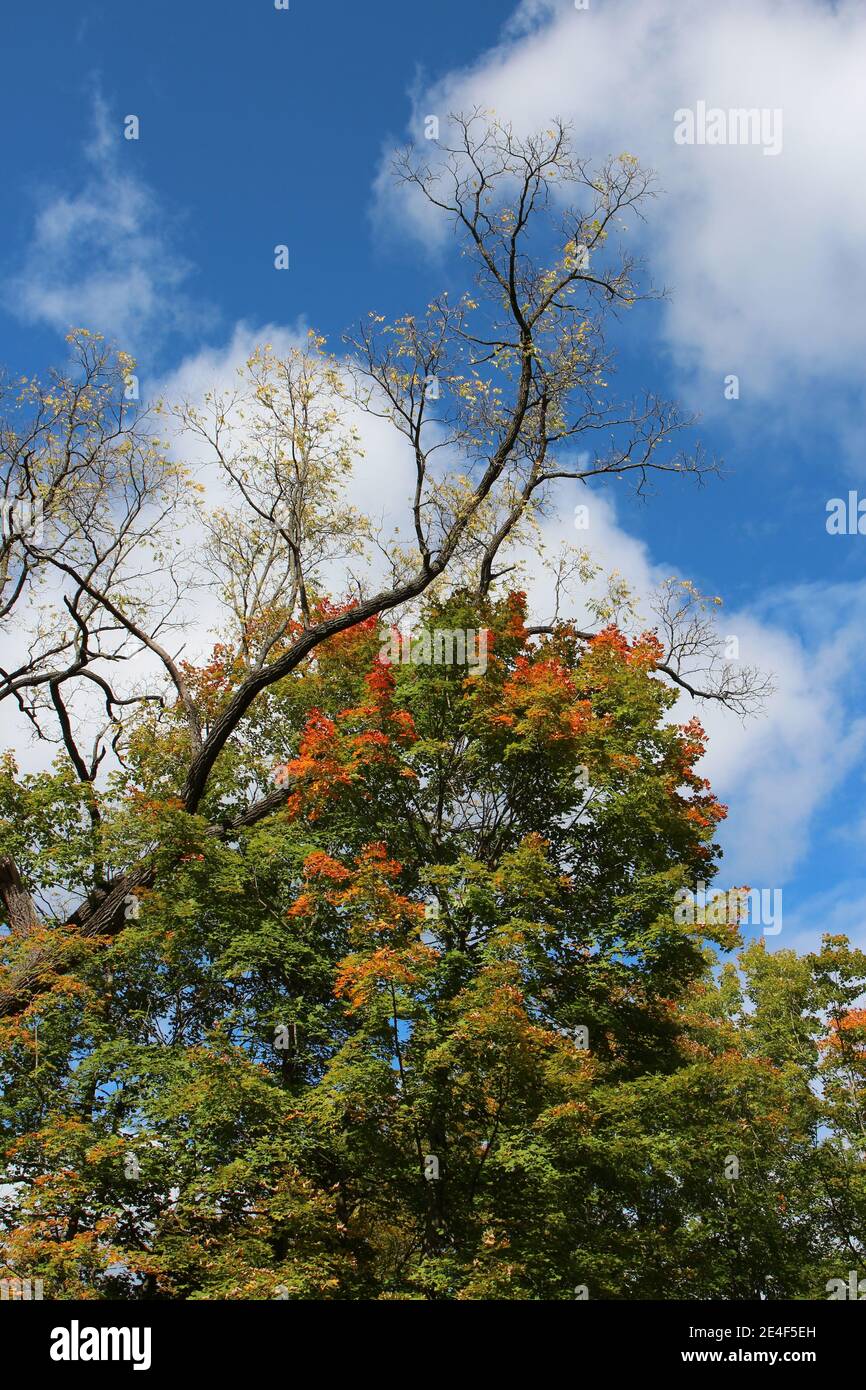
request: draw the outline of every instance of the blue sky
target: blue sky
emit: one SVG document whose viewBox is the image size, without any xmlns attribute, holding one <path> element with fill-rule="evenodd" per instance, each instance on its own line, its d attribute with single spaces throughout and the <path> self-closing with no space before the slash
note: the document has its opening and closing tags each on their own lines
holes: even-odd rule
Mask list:
<svg viewBox="0 0 866 1390">
<path fill-rule="evenodd" d="M 866 690 L 863 674 L 866 537 L 827 535 L 827 500 L 866 485 L 863 424 L 865 195 L 859 178 L 866 114 L 862 95 L 866 32 L 862 5 L 751 0 L 715 7 L 686 0 L 592 0 L 584 12 L 567 0 L 439 0 L 435 6 L 344 0 L 292 0 L 286 13 L 267 0 L 130 6 L 12 2 L 7 9 L 2 118 L 6 130 L 0 296 L 0 360 L 14 371 L 39 371 L 63 358 L 63 330 L 74 323 L 118 335 L 137 356 L 143 396 L 225 372 L 245 343 L 313 326 L 338 347 L 340 334 L 372 309 L 387 315 L 420 309 L 439 289 L 457 284 L 454 258 L 413 222 L 381 175 L 389 148 L 423 126 L 423 115 L 477 102 L 526 127 L 560 116 L 573 122 L 579 149 L 595 159 L 626 149 L 658 169 L 662 191 L 638 240 L 652 280 L 671 289 L 666 304 L 640 306 L 616 336 L 624 392 L 649 387 L 702 413 L 698 435 L 727 473 L 700 489 L 666 482 L 644 503 L 614 485 L 599 493 L 588 544 L 640 586 L 675 571 L 725 600 L 724 630 L 740 637 L 743 659 L 773 670 L 778 689 L 763 718 L 748 725 L 711 709 L 709 773 L 730 809 L 723 880 L 785 890 L 785 928 L 771 946 L 814 945 L 821 930 L 847 930 L 866 946 L 865 808 Z M 782 110 L 785 142 L 777 157 L 756 148 L 677 148 L 672 137 L 674 110 L 699 102 Z M 567 534 L 572 498 L 563 495 L 551 530 Z M 273 247 L 290 248 L 291 270 L 274 273 Z M 140 118 L 140 140 L 123 140 L 124 116 Z M 723 399 L 727 373 L 740 376 L 740 399 Z"/>
</svg>

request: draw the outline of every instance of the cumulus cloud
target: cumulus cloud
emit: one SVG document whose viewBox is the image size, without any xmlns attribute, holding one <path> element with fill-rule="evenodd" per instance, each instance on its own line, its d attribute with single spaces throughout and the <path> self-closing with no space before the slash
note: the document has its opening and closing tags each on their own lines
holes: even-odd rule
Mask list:
<svg viewBox="0 0 866 1390">
<path fill-rule="evenodd" d="M 722 835 L 725 850 L 724 877 L 732 882 L 772 888 L 789 883 L 807 857 L 818 814 L 828 808 L 832 794 L 841 787 L 866 746 L 866 720 L 856 712 L 863 707 L 864 688 L 858 658 L 866 633 L 863 611 L 864 586 L 833 592 L 817 583 L 776 601 L 770 610 L 759 595 L 753 607 L 725 615 L 725 629 L 738 637 L 742 661 L 756 661 L 774 673 L 777 688 L 761 717 L 741 722 L 712 706 L 699 714 L 710 738 L 704 768 L 722 799 L 731 805 L 731 818 Z M 803 630 L 802 605 L 824 607 L 827 634 L 823 638 L 812 629 Z"/>
<path fill-rule="evenodd" d="M 628 150 L 657 171 L 664 196 L 655 206 L 641 245 L 657 282 L 673 290 L 665 317 L 665 337 L 683 373 L 697 377 L 738 373 L 744 394 L 767 396 L 781 388 L 793 402 L 798 385 L 861 384 L 860 364 L 866 347 L 866 316 L 849 311 L 866 296 L 866 267 L 861 252 L 866 226 L 866 184 L 856 175 L 866 131 L 866 10 L 853 0 L 831 6 L 818 0 L 734 0 L 712 7 L 703 0 L 596 0 L 580 11 L 568 0 L 524 0 L 506 26 L 501 41 L 474 63 L 413 94 L 411 137 L 423 136 L 424 114 L 488 107 L 523 131 L 545 126 L 554 115 L 571 122 L 578 151 L 598 158 Z M 709 108 L 782 111 L 782 152 L 767 158 L 760 145 L 682 145 L 674 143 L 674 112 L 704 101 Z M 386 178 L 383 167 L 375 188 L 380 215 L 394 221 L 400 214 L 417 235 L 430 234 L 430 221 Z"/>
<path fill-rule="evenodd" d="M 136 145 L 124 139 L 122 121 L 110 118 L 105 101 L 98 94 L 93 101 L 94 134 L 83 150 L 84 175 L 73 188 L 42 189 L 25 255 L 3 286 L 3 298 L 12 312 L 28 323 L 45 324 L 63 333 L 78 325 L 116 339 L 134 352 L 181 327 L 204 326 L 209 316 L 201 306 L 194 307 L 182 288 L 192 268 L 172 246 L 169 217 L 155 192 L 134 169 Z"/>
</svg>

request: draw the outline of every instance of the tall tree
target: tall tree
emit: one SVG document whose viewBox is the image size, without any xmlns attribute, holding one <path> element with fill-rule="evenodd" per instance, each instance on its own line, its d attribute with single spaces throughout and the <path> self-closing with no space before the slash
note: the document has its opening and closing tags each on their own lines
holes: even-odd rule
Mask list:
<svg viewBox="0 0 866 1390">
<path fill-rule="evenodd" d="M 21 776 L 11 753 L 0 764 L 0 1006 L 3 1256 L 10 1274 L 44 1275 L 54 1296 L 201 1297 L 535 1297 L 669 1295 L 697 1280 L 729 1297 L 811 1288 L 802 1255 L 814 1208 L 766 1208 L 764 1185 L 783 1151 L 792 1184 L 814 1172 L 830 1259 L 856 1236 L 859 1170 L 850 1153 L 859 1120 L 855 954 L 774 974 L 748 956 L 760 1008 L 716 982 L 706 942 L 674 918 L 675 891 L 714 873 L 713 831 L 722 811 L 694 767 L 704 746 L 698 722 L 675 726 L 670 712 L 680 690 L 744 710 L 762 693 L 760 676 L 726 662 L 705 603 L 687 583 L 666 586 L 646 634 L 613 624 L 617 593 L 592 632 L 526 609 L 522 594 L 504 589 L 518 545 L 561 481 L 705 472 L 703 456 L 682 450 L 690 422 L 656 396 L 617 400 L 604 334 L 611 315 L 646 296 L 618 231 L 651 197 L 651 179 L 628 154 L 595 169 L 575 157 L 560 124 L 530 140 L 479 113 L 457 118 L 431 167 L 405 153 L 397 174 L 454 226 L 474 272 L 465 293 L 389 323 L 373 313 L 336 358 L 318 337 L 282 359 L 263 344 L 240 372 L 236 389 L 162 409 L 135 406 L 131 359 L 84 331 L 71 334 L 72 368 L 49 378 L 4 383 L 0 462 L 5 507 L 0 559 L 0 622 L 25 634 L 0 689 L 58 755 L 50 771 Z M 364 411 L 385 418 L 404 442 L 408 544 L 396 544 L 349 503 Z M 217 642 L 205 663 L 183 653 L 195 615 L 187 599 L 205 588 L 218 604 Z M 823 1110 L 797 1048 L 800 1036 L 822 1044 Z M 803 987 L 813 1025 L 775 1020 L 779 997 Z M 402 643 L 379 626 L 403 616 L 428 632 L 406 661 Z M 181 462 L 184 441 L 207 459 L 205 474 Z M 200 477 L 219 478 L 225 505 L 213 507 Z M 747 1145 L 740 1179 L 724 1171 Z M 742 1095 L 755 1107 L 744 1138 Z M 729 926 L 708 935 L 730 949 Z"/>
<path fill-rule="evenodd" d="M 280 359 L 266 346 L 254 353 L 232 391 L 176 407 L 174 425 L 204 448 L 231 500 L 230 508 L 208 508 L 201 485 L 157 436 L 161 415 L 134 405 L 132 361 L 83 331 L 72 334 L 73 370 L 40 381 L 7 381 L 0 430 L 0 474 L 8 519 L 0 548 L 0 622 L 31 628 L 18 664 L 0 673 L 0 700 L 13 700 L 42 739 L 60 742 L 98 841 L 104 768 L 125 754 L 127 715 L 143 703 L 183 710 L 172 789 L 185 813 L 197 815 L 267 692 L 339 632 L 415 601 L 447 575 L 484 597 L 508 565 L 498 560 L 557 480 L 629 475 L 642 488 L 653 473 L 703 473 L 705 462 L 679 445 L 689 421 L 650 393 L 634 403 L 613 397 L 604 331 L 609 315 L 643 297 L 632 258 L 619 245 L 619 230 L 651 197 L 651 177 L 627 154 L 596 169 L 574 156 L 562 125 L 525 140 L 479 112 L 452 121 L 454 135 L 433 172 L 405 155 L 397 169 L 435 211 L 452 220 L 475 269 L 475 286 L 453 303 L 443 294 L 420 317 L 406 316 L 389 325 L 377 314 L 354 335 L 348 359 L 338 362 L 313 335 L 308 350 Z M 15 1015 L 55 969 L 53 938 L 39 928 L 58 919 L 93 941 L 123 930 L 128 894 L 156 883 L 156 851 L 110 864 L 94 859 L 92 876 L 79 902 L 48 905 L 34 899 L 11 847 L 0 871 L 0 889 L 10 926 L 33 941 L 0 993 L 0 1013 Z M 346 475 L 361 462 L 350 408 L 384 416 L 407 442 L 408 547 L 387 541 L 345 501 Z M 181 659 L 182 629 L 195 619 L 184 597 L 207 585 L 219 601 L 233 679 L 231 698 L 212 713 Z M 698 684 L 705 693 L 739 708 L 755 690 L 755 675 L 720 661 L 716 649 Z M 272 815 L 288 793 L 272 788 L 255 800 L 239 795 L 214 834 Z M 690 619 L 670 632 L 667 667 L 690 690 L 695 654 Z M 185 553 L 182 541 L 198 513 L 207 539 Z M 342 588 L 355 602 L 326 610 L 314 598 Z M 42 525 L 15 524 L 23 508 L 39 506 Z M 362 556 L 382 558 L 379 581 Z"/>
<path fill-rule="evenodd" d="M 612 625 L 587 641 L 565 622 L 542 638 L 529 633 L 523 595 L 483 600 L 466 590 L 429 604 L 409 645 L 368 619 L 347 629 L 272 688 L 195 817 L 172 794 L 185 713 L 140 708 L 99 830 L 107 858 L 156 844 L 159 873 L 120 933 L 104 942 L 67 930 L 53 987 L 2 1026 L 5 1268 L 42 1276 L 54 1296 L 486 1299 L 818 1297 L 860 1246 L 863 1158 L 855 1148 L 863 1070 L 857 995 L 866 981 L 866 959 L 837 940 L 811 959 L 748 947 L 737 971 L 716 966 L 738 943 L 736 922 L 679 922 L 677 889 L 713 878 L 721 807 L 696 769 L 704 744 L 698 721 L 671 723 L 675 689 L 658 675 L 665 648 L 651 632 L 630 641 Z M 7 763 L 2 805 L 15 809 L 28 876 L 69 888 L 87 874 L 92 833 L 80 784 L 64 770 L 21 779 Z M 280 811 L 221 836 L 212 832 L 224 806 L 275 766 L 288 794 Z M 222 652 L 188 678 L 216 718 L 241 676 Z M 487 667 L 460 662 L 455 638 L 483 617 Z"/>
</svg>

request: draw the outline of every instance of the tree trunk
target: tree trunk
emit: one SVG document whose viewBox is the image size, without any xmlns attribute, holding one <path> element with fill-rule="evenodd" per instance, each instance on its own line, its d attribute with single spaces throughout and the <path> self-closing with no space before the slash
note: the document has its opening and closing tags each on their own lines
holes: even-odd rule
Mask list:
<svg viewBox="0 0 866 1390">
<path fill-rule="evenodd" d="M 34 903 L 28 890 L 24 885 L 14 860 L 9 855 L 0 855 L 0 895 L 10 929 L 16 936 L 26 936 L 38 926 L 39 918 Z"/>
</svg>

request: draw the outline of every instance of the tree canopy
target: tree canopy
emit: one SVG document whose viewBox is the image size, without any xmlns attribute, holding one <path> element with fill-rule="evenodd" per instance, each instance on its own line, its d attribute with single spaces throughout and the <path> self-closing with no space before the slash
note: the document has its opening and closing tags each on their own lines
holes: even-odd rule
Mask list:
<svg viewBox="0 0 866 1390">
<path fill-rule="evenodd" d="M 726 660 L 708 600 L 675 579 L 653 601 L 646 631 L 616 579 L 587 630 L 568 620 L 567 583 L 591 580 L 592 558 L 576 550 L 554 562 L 555 613 L 530 613 L 517 560 L 560 485 L 708 472 L 686 416 L 652 394 L 619 399 L 605 337 L 612 316 L 651 295 L 619 234 L 652 196 L 652 177 L 627 153 L 595 169 L 575 156 L 560 124 L 527 140 L 477 111 L 455 120 L 432 165 L 406 151 L 397 169 L 430 214 L 452 222 L 472 273 L 464 291 L 389 322 L 373 312 L 335 356 L 317 335 L 282 356 L 263 343 L 230 386 L 191 401 L 143 406 L 130 399 L 134 362 L 91 332 L 70 334 L 71 365 L 45 380 L 4 378 L 0 398 L 0 462 L 6 507 L 0 549 L 0 625 L 19 631 L 20 652 L 0 670 L 0 696 L 57 755 L 46 771 L 22 772 L 11 751 L 0 759 L 0 1277 L 41 1277 L 53 1298 L 489 1299 L 818 1297 L 862 1247 L 866 957 L 835 936 L 812 956 L 742 942 L 736 920 L 680 921 L 677 896 L 718 874 L 720 806 L 699 768 L 705 733 L 683 695 L 746 713 L 769 687 L 761 674 Z M 373 415 L 398 435 L 406 468 L 404 527 L 396 537 L 358 507 L 351 481 L 364 473 L 363 422 Z M 205 597 L 217 616 L 205 649 L 195 614 Z"/>
<path fill-rule="evenodd" d="M 656 674 L 663 647 L 651 633 L 629 642 L 612 624 L 587 642 L 566 622 L 541 639 L 527 634 L 525 597 L 513 592 L 483 605 L 489 657 L 483 677 L 457 664 L 387 659 L 376 620 L 355 624 L 273 687 L 194 816 L 174 795 L 185 719 L 179 703 L 168 725 L 148 706 L 137 710 L 126 767 L 102 799 L 97 833 L 86 816 L 87 791 L 66 769 L 18 779 L 10 758 L 3 768 L 1 824 L 16 826 L 18 858 L 28 879 L 86 893 L 96 832 L 104 859 L 122 863 L 158 844 L 159 878 L 132 898 L 124 930 L 107 941 L 55 926 L 5 941 L 8 970 L 49 931 L 62 955 L 47 990 L 2 1026 L 5 1268 L 34 1272 L 60 1297 L 511 1299 L 816 1297 L 850 1257 L 863 1223 L 862 1116 L 866 1020 L 853 1004 L 866 982 L 866 958 L 837 937 L 806 958 L 752 943 L 719 972 L 716 960 L 738 946 L 737 924 L 685 925 L 675 921 L 675 890 L 714 875 L 715 831 L 725 811 L 695 767 L 704 746 L 699 722 L 666 719 L 676 695 Z M 248 786 L 275 776 L 290 792 L 274 815 L 219 836 L 212 828 Z M 243 675 L 218 650 L 209 665 L 188 675 L 213 721 Z M 477 596 L 458 593 L 420 614 L 427 631 L 458 630 L 479 621 Z"/>
</svg>

